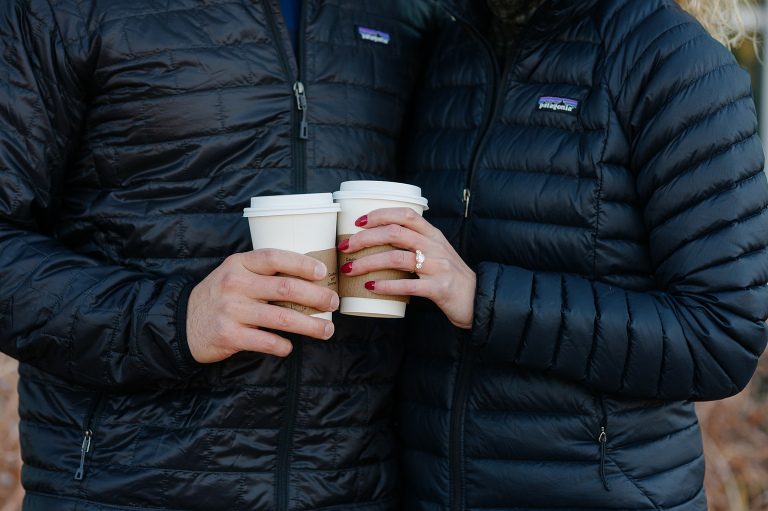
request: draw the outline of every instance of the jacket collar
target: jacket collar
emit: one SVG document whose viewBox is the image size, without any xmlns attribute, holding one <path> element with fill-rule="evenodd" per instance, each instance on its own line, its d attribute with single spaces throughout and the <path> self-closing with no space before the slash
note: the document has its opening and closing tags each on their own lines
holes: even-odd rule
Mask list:
<svg viewBox="0 0 768 511">
<path fill-rule="evenodd" d="M 534 32 L 545 33 L 555 33 L 562 25 L 566 24 L 579 14 L 585 11 L 599 0 L 546 0 L 534 16 L 538 21 L 534 28 Z M 469 24 L 482 33 L 490 21 L 491 14 L 484 0 L 437 0 L 452 16 Z M 541 10 L 541 17 L 537 14 Z"/>
</svg>

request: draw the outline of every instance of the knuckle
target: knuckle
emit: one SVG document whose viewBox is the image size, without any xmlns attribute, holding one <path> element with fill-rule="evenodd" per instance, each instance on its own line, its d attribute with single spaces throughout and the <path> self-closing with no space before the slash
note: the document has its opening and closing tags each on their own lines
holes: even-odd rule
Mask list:
<svg viewBox="0 0 768 511">
<path fill-rule="evenodd" d="M 236 254 L 232 254 L 226 257 L 222 264 L 222 266 L 229 267 L 231 267 L 241 263 L 241 254 L 237 253 Z"/>
<path fill-rule="evenodd" d="M 410 279 L 412 280 L 406 280 L 404 286 L 404 290 L 405 294 L 411 295 L 415 293 L 417 291 L 418 285 L 418 280 L 414 279 Z"/>
<path fill-rule="evenodd" d="M 389 253 L 389 262 L 394 266 L 398 267 L 404 265 L 406 261 L 406 252 L 398 250 L 391 250 Z"/>
<path fill-rule="evenodd" d="M 387 234 L 392 238 L 398 239 L 402 236 L 403 230 L 404 230 L 402 226 L 394 224 L 390 224 L 387 228 Z"/>
<path fill-rule="evenodd" d="M 450 271 L 451 267 L 452 266 L 448 260 L 440 258 L 433 261 L 438 270 L 442 272 L 446 272 Z"/>
<path fill-rule="evenodd" d="M 279 277 L 276 288 L 276 293 L 280 296 L 285 298 L 290 296 L 294 289 L 294 282 L 289 278 Z"/>
<path fill-rule="evenodd" d="M 290 311 L 289 309 L 280 307 L 274 314 L 274 322 L 276 326 L 280 329 L 285 329 L 289 327 L 292 323 Z"/>
<path fill-rule="evenodd" d="M 223 318 L 218 320 L 215 328 L 216 334 L 217 343 L 221 345 L 229 345 L 235 337 L 235 333 L 236 329 L 234 324 Z"/>
<path fill-rule="evenodd" d="M 237 289 L 239 284 L 239 280 L 235 272 L 231 271 L 227 271 L 222 275 L 221 280 L 221 288 L 226 292 L 232 292 Z"/>
<path fill-rule="evenodd" d="M 276 251 L 273 249 L 261 249 L 258 251 L 262 264 L 266 267 L 273 268 L 278 260 Z"/>
<path fill-rule="evenodd" d="M 408 221 L 414 221 L 418 215 L 413 209 L 409 208 L 404 208 L 404 218 Z"/>
<path fill-rule="evenodd" d="M 261 335 L 257 343 L 258 350 L 264 353 L 269 353 L 275 351 L 277 346 L 277 339 L 270 335 Z"/>
</svg>

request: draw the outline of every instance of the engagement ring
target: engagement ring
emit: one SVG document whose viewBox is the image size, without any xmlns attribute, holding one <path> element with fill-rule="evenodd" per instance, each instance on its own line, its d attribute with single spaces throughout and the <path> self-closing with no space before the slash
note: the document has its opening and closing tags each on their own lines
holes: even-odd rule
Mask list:
<svg viewBox="0 0 768 511">
<path fill-rule="evenodd" d="M 416 250 L 416 264 L 415 269 L 417 270 L 422 268 L 422 264 L 425 260 L 425 256 L 424 255 L 420 250 Z"/>
</svg>

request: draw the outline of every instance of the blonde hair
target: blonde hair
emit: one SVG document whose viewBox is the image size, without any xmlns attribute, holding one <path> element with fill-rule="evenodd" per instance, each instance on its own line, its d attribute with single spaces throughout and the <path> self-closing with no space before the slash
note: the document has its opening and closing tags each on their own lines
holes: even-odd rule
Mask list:
<svg viewBox="0 0 768 511">
<path fill-rule="evenodd" d="M 730 49 L 739 46 L 746 39 L 753 39 L 755 35 L 747 33 L 741 15 L 740 8 L 744 6 L 755 7 L 750 0 L 676 0 L 680 6 L 695 17 L 713 37 Z"/>
</svg>

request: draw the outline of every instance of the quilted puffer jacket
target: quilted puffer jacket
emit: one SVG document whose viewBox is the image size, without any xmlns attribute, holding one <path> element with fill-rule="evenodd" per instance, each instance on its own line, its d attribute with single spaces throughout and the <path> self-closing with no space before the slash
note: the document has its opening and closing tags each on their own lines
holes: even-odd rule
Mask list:
<svg viewBox="0 0 768 511">
<path fill-rule="evenodd" d="M 228 255 L 251 249 L 250 234 L 241 213 L 253 195 L 334 191 L 345 179 L 393 179 L 406 104 L 414 89 L 431 6 L 412 0 L 360 3 L 353 0 L 303 0 L 299 60 L 295 59 L 278 0 L 1 0 L 0 13 L 0 347 L 20 362 L 20 425 L 26 510 L 305 510 L 330 509 L 397 510 L 399 493 L 395 457 L 392 392 L 403 349 L 393 335 L 394 322 L 336 316 L 336 335 L 326 343 L 294 336 L 294 350 L 287 359 L 244 352 L 218 364 L 201 366 L 192 359 L 184 335 L 186 294 Z"/>
<path fill-rule="evenodd" d="M 407 167 L 431 204 L 426 217 L 443 231 L 478 274 L 472 331 L 457 330 L 431 302 L 413 300 L 408 315 L 408 352 L 403 369 L 401 419 L 408 510 L 663 509 L 706 511 L 701 435 L 692 400 L 717 400 L 737 393 L 750 379 L 766 343 L 768 307 L 768 189 L 748 74 L 694 19 L 670 0 L 548 0 L 537 12 L 500 70 L 485 37 L 483 16 L 445 2 L 454 19 L 438 37 L 419 101 L 418 124 Z"/>
</svg>

